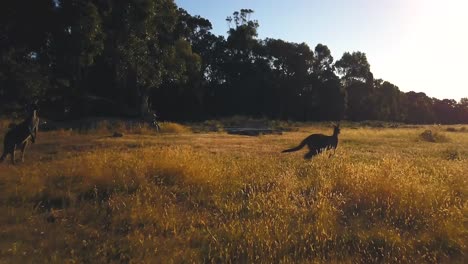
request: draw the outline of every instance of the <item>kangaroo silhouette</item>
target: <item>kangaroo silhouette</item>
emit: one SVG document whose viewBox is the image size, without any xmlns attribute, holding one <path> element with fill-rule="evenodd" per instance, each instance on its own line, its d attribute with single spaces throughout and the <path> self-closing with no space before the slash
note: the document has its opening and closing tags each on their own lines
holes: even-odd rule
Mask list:
<svg viewBox="0 0 468 264">
<path fill-rule="evenodd" d="M 310 159 L 323 151 L 332 149 L 335 151 L 338 145 L 338 136 L 340 132 L 339 124 L 334 126 L 333 136 L 328 136 L 321 134 L 313 134 L 304 139 L 298 146 L 293 148 L 282 151 L 282 153 L 294 152 L 300 150 L 307 145 L 309 149 L 308 153 L 304 155 L 304 159 Z"/>
<path fill-rule="evenodd" d="M 39 120 L 37 113 L 38 107 L 36 102 L 28 107 L 28 116 L 24 121 L 19 124 L 14 126 L 9 130 L 7 132 L 4 139 L 4 147 L 2 156 L 0 158 L 0 162 L 4 161 L 8 154 L 11 154 L 11 160 L 14 165 L 15 163 L 15 151 L 17 147 L 21 145 L 21 149 L 22 153 L 21 160 L 24 161 L 24 153 L 30 139 L 34 143 L 35 143 L 37 135 Z"/>
</svg>

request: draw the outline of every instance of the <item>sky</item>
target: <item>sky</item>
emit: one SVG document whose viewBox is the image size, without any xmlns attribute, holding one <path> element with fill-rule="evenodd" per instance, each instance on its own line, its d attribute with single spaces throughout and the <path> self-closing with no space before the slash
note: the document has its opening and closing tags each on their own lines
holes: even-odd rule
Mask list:
<svg viewBox="0 0 468 264">
<path fill-rule="evenodd" d="M 403 91 L 425 92 L 428 96 L 443 99 L 448 98 L 458 100 L 463 97 L 468 97 L 468 0 L 285 0 L 175 0 L 179 7 L 186 9 L 191 15 L 199 15 L 210 20 L 213 25 L 213 33 L 224 36 L 229 29 L 225 18 L 241 8 L 253 9 L 255 13 L 251 18 L 260 21 L 259 38 L 279 38 L 289 42 L 307 43 L 312 49 L 319 43 L 327 45 L 330 49 L 335 60 L 340 59 L 344 52 L 362 51 L 366 54 L 375 78 L 380 78 L 395 84 Z"/>
</svg>

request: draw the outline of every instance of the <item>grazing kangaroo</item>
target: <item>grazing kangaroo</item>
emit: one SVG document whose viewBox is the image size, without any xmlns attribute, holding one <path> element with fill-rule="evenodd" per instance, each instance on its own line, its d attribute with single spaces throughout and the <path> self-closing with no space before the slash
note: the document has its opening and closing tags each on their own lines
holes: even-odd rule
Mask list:
<svg viewBox="0 0 468 264">
<path fill-rule="evenodd" d="M 17 146 L 21 145 L 22 154 L 21 159 L 24 163 L 24 153 L 30 138 L 33 143 L 35 143 L 37 135 L 39 120 L 37 113 L 38 109 L 37 104 L 33 104 L 28 107 L 28 115 L 26 119 L 21 123 L 12 127 L 6 134 L 4 140 L 4 147 L 2 156 L 0 158 L 0 162 L 3 162 L 8 154 L 11 154 L 11 159 L 13 164 L 15 164 L 15 151 Z"/>
<path fill-rule="evenodd" d="M 338 144 L 338 135 L 340 132 L 339 124 L 334 126 L 334 131 L 332 136 L 328 136 L 321 134 L 313 134 L 304 139 L 297 147 L 289 149 L 282 151 L 282 153 L 293 152 L 297 151 L 301 149 L 307 145 L 310 151 L 304 156 L 305 159 L 309 159 L 325 150 L 329 150 L 331 149 L 335 150 Z"/>
</svg>

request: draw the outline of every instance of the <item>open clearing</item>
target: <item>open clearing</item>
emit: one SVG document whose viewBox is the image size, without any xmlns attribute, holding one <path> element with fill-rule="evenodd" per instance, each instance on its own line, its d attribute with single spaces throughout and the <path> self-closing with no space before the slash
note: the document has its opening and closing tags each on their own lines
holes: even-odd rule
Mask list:
<svg viewBox="0 0 468 264">
<path fill-rule="evenodd" d="M 467 252 L 468 132 L 448 132 L 444 128 L 424 127 L 385 129 L 343 127 L 336 155 L 322 154 L 309 161 L 303 159 L 306 149 L 295 153 L 281 154 L 281 150 L 294 146 L 311 133 L 331 134 L 331 127 L 305 126 L 293 132 L 255 137 L 237 136 L 224 133 L 128 134 L 121 138 L 112 138 L 110 133 L 79 133 L 65 131 L 41 132 L 36 143 L 28 149 L 24 163 L 12 167 L 8 158 L 0 167 L 0 263 L 72 263 L 95 262 L 149 263 L 212 262 L 220 263 L 258 262 L 262 263 L 287 262 L 323 263 L 338 262 L 354 263 L 371 262 L 463 263 Z M 419 135 L 428 128 L 437 132 L 439 142 L 433 143 L 422 140 Z"/>
</svg>

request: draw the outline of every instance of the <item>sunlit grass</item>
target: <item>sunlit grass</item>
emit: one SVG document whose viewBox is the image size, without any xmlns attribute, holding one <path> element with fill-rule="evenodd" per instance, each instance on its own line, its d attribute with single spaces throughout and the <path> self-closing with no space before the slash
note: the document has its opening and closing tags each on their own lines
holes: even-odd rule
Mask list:
<svg viewBox="0 0 468 264">
<path fill-rule="evenodd" d="M 191 128 L 188 127 L 177 123 L 169 122 L 162 122 L 161 124 L 160 122 L 161 133 L 172 133 L 179 134 L 190 133 L 192 132 Z"/>
<path fill-rule="evenodd" d="M 92 134 L 111 134 L 115 132 L 123 133 L 128 134 L 150 134 L 154 135 L 158 133 L 168 133 L 177 134 L 190 133 L 192 132 L 190 127 L 181 124 L 170 122 L 163 122 L 159 123 L 160 131 L 153 127 L 147 123 L 143 122 L 107 121 L 106 120 L 91 123 L 91 126 L 81 130 L 77 131 L 81 133 Z"/>
<path fill-rule="evenodd" d="M 181 134 L 143 135 L 129 135 L 119 139 L 89 135 L 70 135 L 57 132 L 41 133 L 37 145 L 33 145 L 25 163 L 18 166 L 0 164 L 0 225 L 0 262 L 134 262 L 139 263 L 184 262 L 265 262 L 312 262 L 325 263 L 336 262 L 359 263 L 367 262 L 463 263 L 467 248 L 466 217 L 467 213 L 468 133 L 444 133 L 449 140 L 442 143 L 421 142 L 419 135 L 425 130 L 438 128 L 393 129 L 343 128 L 337 153 L 331 157 L 326 153 L 308 161 L 302 159 L 303 153 L 280 154 L 281 150 L 295 145 L 311 132 L 331 134 L 331 128 L 314 126 L 278 136 L 244 137 L 227 135 L 223 133 L 189 134 L 184 129 Z M 455 150 L 457 159 L 446 158 Z"/>
</svg>

